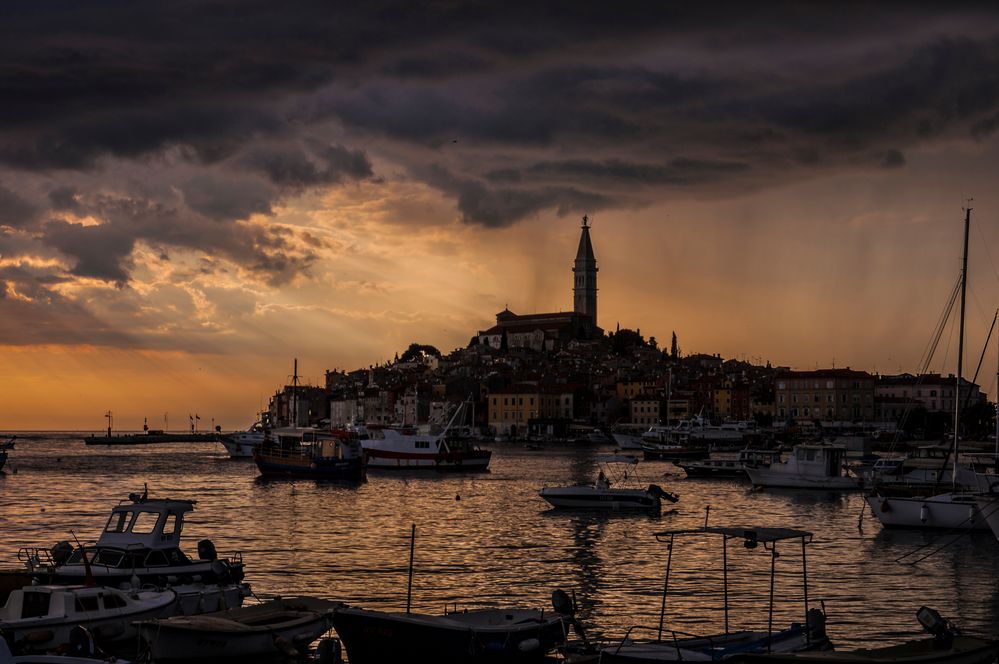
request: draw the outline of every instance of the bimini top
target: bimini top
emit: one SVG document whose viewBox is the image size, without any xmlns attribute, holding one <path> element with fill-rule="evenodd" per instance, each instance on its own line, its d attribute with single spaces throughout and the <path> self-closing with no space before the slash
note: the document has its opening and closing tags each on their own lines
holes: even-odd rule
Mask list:
<svg viewBox="0 0 999 664">
<path fill-rule="evenodd" d="M 773 542 L 791 539 L 804 539 L 809 542 L 813 536 L 811 532 L 787 528 L 760 527 L 746 526 L 723 527 L 708 526 L 699 528 L 663 531 L 655 534 L 656 539 L 661 541 L 678 536 L 705 535 L 722 535 L 728 538 L 740 538 L 748 541 L 763 542 Z"/>
<path fill-rule="evenodd" d="M 185 514 L 193 510 L 195 501 L 171 499 L 149 499 L 132 495 L 131 502 L 123 502 L 113 508 L 111 516 L 103 532 L 96 543 L 100 547 L 166 549 L 178 548 Z"/>
</svg>

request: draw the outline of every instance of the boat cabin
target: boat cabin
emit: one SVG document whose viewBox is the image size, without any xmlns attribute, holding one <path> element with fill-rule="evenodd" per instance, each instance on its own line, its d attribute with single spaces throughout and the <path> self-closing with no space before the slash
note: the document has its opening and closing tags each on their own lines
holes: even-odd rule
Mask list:
<svg viewBox="0 0 999 664">
<path fill-rule="evenodd" d="M 154 550 L 176 549 L 179 545 L 185 514 L 193 510 L 196 501 L 164 499 L 151 500 L 139 497 L 129 502 L 124 502 L 113 508 L 111 516 L 103 532 L 97 542 L 97 547 L 130 548 L 142 548 Z"/>
<path fill-rule="evenodd" d="M 0 623 L 45 618 L 70 618 L 79 614 L 91 618 L 94 612 L 119 610 L 129 605 L 122 592 L 112 588 L 94 587 L 85 588 L 51 585 L 26 586 L 11 592 L 5 605 L 0 610 Z"/>
<path fill-rule="evenodd" d="M 798 473 L 805 475 L 827 477 L 836 477 L 840 475 L 846 451 L 845 447 L 820 444 L 804 444 L 795 446 L 792 459 Z"/>
</svg>

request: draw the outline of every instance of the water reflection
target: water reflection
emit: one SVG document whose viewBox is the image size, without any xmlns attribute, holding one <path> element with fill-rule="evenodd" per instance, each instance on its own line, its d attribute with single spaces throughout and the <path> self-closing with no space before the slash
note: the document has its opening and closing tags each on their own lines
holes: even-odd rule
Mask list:
<svg viewBox="0 0 999 664">
<path fill-rule="evenodd" d="M 714 525 L 780 525 L 813 531 L 817 535 L 808 552 L 809 602 L 824 601 L 830 616 L 829 633 L 840 648 L 879 642 L 886 636 L 918 633 L 914 613 L 921 604 L 933 606 L 971 631 L 991 633 L 999 629 L 999 599 L 996 592 L 999 545 L 988 535 L 965 537 L 941 549 L 939 535 L 883 530 L 868 513 L 860 531 L 861 495 L 795 491 L 752 491 L 746 482 L 677 479 L 682 475 L 670 462 L 641 463 L 639 475 L 681 495 L 675 512 L 655 516 L 555 513 L 537 495 L 541 486 L 591 482 L 597 469 L 595 456 L 610 449 L 528 451 L 515 446 L 495 446 L 490 473 L 472 476 L 372 475 L 360 486 L 307 480 L 259 481 L 253 462 L 227 460 L 220 446 L 184 444 L 117 449 L 87 448 L 78 440 L 21 441 L 10 459 L 19 472 L 0 475 L 0 560 L 13 567 L 20 546 L 50 546 L 74 530 L 84 539 L 95 539 L 112 505 L 148 482 L 151 494 L 198 500 L 185 532 L 190 547 L 203 536 L 213 539 L 221 555 L 242 551 L 249 581 L 260 596 L 297 593 L 314 594 L 375 608 L 400 609 L 405 606 L 410 526 L 417 524 L 413 609 L 439 613 L 445 604 L 548 607 L 550 592 L 557 587 L 576 592 L 582 615 L 594 633 L 620 637 L 631 624 L 657 625 L 667 550 L 652 534 L 668 528 L 698 527 L 707 518 Z M 706 632 L 723 630 L 721 546 L 682 544 L 674 553 L 668 619 L 687 631 Z M 769 558 L 761 551 L 729 546 L 731 623 L 737 625 L 765 624 L 769 585 Z M 776 582 L 780 596 L 774 621 L 801 620 L 800 551 L 782 545 Z M 917 550 L 935 554 L 914 566 L 895 561 Z"/>
</svg>

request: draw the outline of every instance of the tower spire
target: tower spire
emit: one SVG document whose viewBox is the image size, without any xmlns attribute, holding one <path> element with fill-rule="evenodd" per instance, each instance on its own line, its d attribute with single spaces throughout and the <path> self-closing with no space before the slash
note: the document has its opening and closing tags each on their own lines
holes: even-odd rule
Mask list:
<svg viewBox="0 0 999 664">
<path fill-rule="evenodd" d="M 581 232 L 577 253 L 572 270 L 574 277 L 573 293 L 574 297 L 574 311 L 588 316 L 592 319 L 593 325 L 597 325 L 597 274 L 598 270 L 589 233 L 590 228 L 588 215 L 582 217 Z"/>
</svg>

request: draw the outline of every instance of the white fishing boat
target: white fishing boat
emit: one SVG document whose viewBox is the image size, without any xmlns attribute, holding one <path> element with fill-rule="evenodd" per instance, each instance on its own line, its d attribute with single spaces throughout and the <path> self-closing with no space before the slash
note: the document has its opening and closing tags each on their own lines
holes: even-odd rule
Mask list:
<svg viewBox="0 0 999 664">
<path fill-rule="evenodd" d="M 68 541 L 59 542 L 50 549 L 22 548 L 18 556 L 35 579 L 43 583 L 71 584 L 84 585 L 90 578 L 99 585 L 114 586 L 133 585 L 133 576 L 141 585 L 149 584 L 160 587 L 199 583 L 208 584 L 238 584 L 244 577 L 242 558 L 238 553 L 229 558 L 220 558 L 211 540 L 200 540 L 197 546 L 198 556 L 192 559 L 180 547 L 185 518 L 194 508 L 196 501 L 176 499 L 151 499 L 145 491 L 142 495 L 134 493 L 112 509 L 111 515 L 96 544 L 73 545 Z"/>
<path fill-rule="evenodd" d="M 265 431 L 262 423 L 256 422 L 244 431 L 237 431 L 221 436 L 220 441 L 228 453 L 230 458 L 244 458 L 251 459 L 255 448 L 260 446 L 265 441 Z"/>
<path fill-rule="evenodd" d="M 307 596 L 274 600 L 251 606 L 198 616 L 184 616 L 142 621 L 137 624 L 145 648 L 156 662 L 196 659 L 204 661 L 225 658 L 304 654 L 310 644 L 331 628 L 334 609 L 343 604 Z"/>
<path fill-rule="evenodd" d="M 363 448 L 368 470 L 421 470 L 455 472 L 482 472 L 487 470 L 491 457 L 491 451 L 481 449 L 469 439 L 451 435 L 466 409 L 463 402 L 457 408 L 445 427 L 439 434 L 422 433 L 413 428 L 377 427 L 355 427 Z"/>
<path fill-rule="evenodd" d="M 863 489 L 862 479 L 847 474 L 844 465 L 846 448 L 839 446 L 817 443 L 796 445 L 788 460 L 782 463 L 773 463 L 766 467 L 747 467 L 746 471 L 753 485 L 765 487 L 815 489 L 846 491 Z"/>
<path fill-rule="evenodd" d="M 629 481 L 635 485 L 634 467 L 640 462 L 637 458 L 624 455 L 598 457 L 597 462 L 603 465 L 595 482 L 591 484 L 562 487 L 546 487 L 540 490 L 540 496 L 554 507 L 570 509 L 596 509 L 617 511 L 636 510 L 659 510 L 663 499 L 673 502 L 679 500 L 677 496 L 664 490 L 656 484 L 649 484 L 646 488 L 622 486 L 624 482 Z M 620 486 L 612 486 L 612 481 L 607 475 L 612 475 Z M 614 469 L 619 467 L 623 469 L 619 473 Z"/>
<path fill-rule="evenodd" d="M 10 635 L 16 651 L 46 651 L 70 642 L 70 631 L 78 625 L 87 629 L 101 645 L 134 639 L 138 632 L 131 622 L 171 615 L 175 609 L 177 596 L 173 590 L 124 592 L 115 588 L 74 586 L 34 585 L 11 591 L 6 603 L 0 611 L 0 628 Z"/>
</svg>

